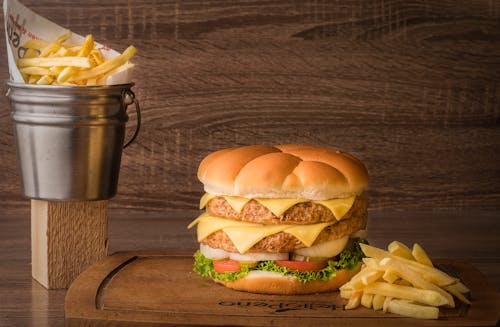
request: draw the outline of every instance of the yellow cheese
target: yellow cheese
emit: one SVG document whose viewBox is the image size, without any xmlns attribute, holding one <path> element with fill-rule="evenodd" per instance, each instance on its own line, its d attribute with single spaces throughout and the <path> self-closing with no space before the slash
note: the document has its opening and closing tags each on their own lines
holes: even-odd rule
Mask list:
<svg viewBox="0 0 500 327">
<path fill-rule="evenodd" d="M 312 201 L 314 202 L 325 206 L 326 207 L 333 213 L 337 220 L 341 220 L 345 214 L 349 211 L 353 204 L 355 200 L 356 196 L 352 196 L 348 198 L 343 198 L 333 199 L 321 201 Z"/>
<path fill-rule="evenodd" d="M 208 202 L 212 199 L 216 197 L 217 197 L 217 195 L 206 193 L 201 197 L 199 207 L 201 209 L 205 208 Z"/>
<path fill-rule="evenodd" d="M 312 245 L 321 231 L 328 226 L 334 224 L 330 222 L 328 223 L 321 223 L 306 225 L 292 225 L 284 230 L 286 232 L 291 234 L 297 238 L 308 247 Z"/>
<path fill-rule="evenodd" d="M 324 223 L 304 225 L 268 225 L 244 222 L 216 217 L 210 216 L 206 212 L 189 224 L 188 228 L 191 228 L 198 223 L 197 230 L 197 237 L 199 242 L 211 234 L 219 230 L 223 230 L 231 240 L 240 253 L 244 253 L 253 246 L 265 237 L 281 232 L 286 232 L 291 234 L 298 238 L 303 243 L 308 246 L 312 245 L 319 234 L 323 229 L 334 223 Z"/>
<path fill-rule="evenodd" d="M 244 226 L 238 227 L 227 227 L 222 229 L 226 233 L 240 253 L 245 253 L 253 246 L 261 240 L 266 237 L 280 232 L 284 229 L 282 225 L 260 225 L 262 226 L 248 227 Z"/>
<path fill-rule="evenodd" d="M 308 202 L 308 200 L 302 199 L 296 199 L 278 198 L 272 199 L 274 198 L 256 198 L 255 200 L 257 201 L 271 211 L 275 216 L 279 217 L 290 208 L 296 204 L 303 202 Z"/>
<path fill-rule="evenodd" d="M 206 213 L 204 213 L 189 225 L 188 228 L 190 228 L 196 224 L 198 224 L 197 233 L 198 242 L 200 242 L 205 238 L 211 234 L 219 230 L 222 230 L 227 227 L 240 227 L 241 222 L 235 220 L 227 219 L 216 217 L 211 216 Z"/>
<path fill-rule="evenodd" d="M 246 203 L 248 203 L 251 199 L 246 198 L 242 197 L 234 196 L 224 196 L 224 198 L 229 204 L 236 212 L 241 213 L 242 208 L 244 207 Z"/>
<path fill-rule="evenodd" d="M 229 204 L 237 213 L 241 213 L 241 211 L 245 204 L 249 202 L 251 199 L 246 198 L 237 196 L 223 196 L 224 198 Z M 201 197 L 199 206 L 201 210 L 202 209 L 205 208 L 209 201 L 218 196 L 213 194 L 206 193 Z"/>
</svg>

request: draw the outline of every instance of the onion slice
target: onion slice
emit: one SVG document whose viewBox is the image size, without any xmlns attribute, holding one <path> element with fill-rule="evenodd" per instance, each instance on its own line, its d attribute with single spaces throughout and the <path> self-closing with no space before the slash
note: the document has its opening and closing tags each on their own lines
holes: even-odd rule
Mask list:
<svg viewBox="0 0 500 327">
<path fill-rule="evenodd" d="M 328 258 L 333 257 L 342 252 L 346 245 L 349 239 L 349 235 L 344 237 L 336 240 L 329 241 L 308 247 L 299 249 L 294 251 L 294 253 L 305 257 L 323 257 Z"/>
<path fill-rule="evenodd" d="M 213 260 L 220 260 L 229 258 L 229 253 L 226 251 L 221 249 L 213 248 L 209 246 L 204 244 L 200 244 L 200 252 L 207 258 Z"/>
<path fill-rule="evenodd" d="M 289 254 L 287 253 L 269 253 L 263 252 L 247 253 L 243 254 L 230 252 L 229 254 L 229 258 L 233 260 L 249 262 L 262 261 L 286 260 L 288 260 Z"/>
<path fill-rule="evenodd" d="M 367 230 L 365 229 L 361 230 L 360 230 L 350 235 L 350 238 L 355 238 L 366 239 L 367 237 Z"/>
</svg>

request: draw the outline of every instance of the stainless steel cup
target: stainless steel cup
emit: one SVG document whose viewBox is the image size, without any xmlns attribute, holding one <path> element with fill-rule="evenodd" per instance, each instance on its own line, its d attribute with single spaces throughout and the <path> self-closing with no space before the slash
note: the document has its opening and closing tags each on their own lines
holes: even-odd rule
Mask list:
<svg viewBox="0 0 500 327">
<path fill-rule="evenodd" d="M 140 126 L 140 107 L 131 89 L 132 84 L 105 86 L 47 86 L 9 83 L 7 95 L 11 105 L 11 116 L 13 120 L 22 190 L 25 196 L 29 198 L 51 200 L 99 200 L 108 199 L 116 195 L 125 131 L 125 125 L 128 120 L 127 106 L 134 103 L 137 113 L 137 125 L 135 133 L 125 147 L 129 145 L 137 136 Z"/>
</svg>

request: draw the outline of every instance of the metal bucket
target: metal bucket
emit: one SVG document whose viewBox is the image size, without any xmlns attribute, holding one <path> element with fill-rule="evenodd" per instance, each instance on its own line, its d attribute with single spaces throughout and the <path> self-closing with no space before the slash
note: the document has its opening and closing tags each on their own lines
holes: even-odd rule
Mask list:
<svg viewBox="0 0 500 327">
<path fill-rule="evenodd" d="M 131 89 L 132 84 L 105 86 L 49 86 L 7 83 L 9 87 L 7 94 L 11 105 L 11 116 L 13 120 L 22 190 L 25 196 L 29 198 L 49 200 L 100 200 L 112 198 L 116 194 L 122 153 L 124 147 L 125 125 L 128 120 L 127 106 L 134 103 L 137 114 L 137 127 L 131 139 L 126 143 L 125 147 L 132 143 L 140 129 L 140 106 Z"/>
</svg>

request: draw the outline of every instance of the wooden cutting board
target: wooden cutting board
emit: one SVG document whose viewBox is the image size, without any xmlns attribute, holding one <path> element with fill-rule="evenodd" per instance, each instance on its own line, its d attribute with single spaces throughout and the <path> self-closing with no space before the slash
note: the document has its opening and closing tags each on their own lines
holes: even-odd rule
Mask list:
<svg viewBox="0 0 500 327">
<path fill-rule="evenodd" d="M 296 296 L 279 296 L 263 295 L 234 291 L 204 279 L 192 272 L 193 257 L 189 254 L 174 254 L 154 252 L 124 252 L 112 255 L 93 265 L 79 276 L 68 290 L 65 303 L 66 326 L 156 326 L 175 325 L 288 326 L 329 326 L 333 325 L 352 326 L 368 325 L 395 326 L 419 325 L 426 326 L 481 326 L 496 325 L 500 311 L 500 295 L 487 284 L 483 275 L 471 265 L 447 260 L 435 260 L 441 269 L 462 279 L 471 290 L 472 306 L 466 306 L 457 301 L 457 309 L 440 309 L 440 320 L 418 320 L 361 308 L 353 310 L 343 310 L 345 300 L 341 299 L 338 292 Z"/>
</svg>

